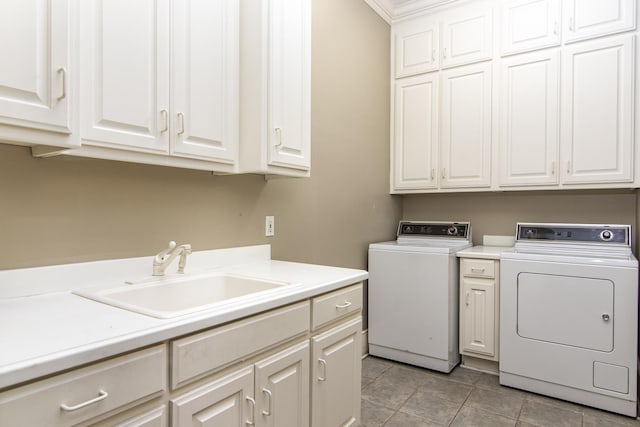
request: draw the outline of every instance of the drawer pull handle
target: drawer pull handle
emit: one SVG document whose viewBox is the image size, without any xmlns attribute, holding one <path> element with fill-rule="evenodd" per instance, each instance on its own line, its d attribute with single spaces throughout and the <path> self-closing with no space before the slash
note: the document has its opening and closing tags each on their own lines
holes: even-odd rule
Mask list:
<svg viewBox="0 0 640 427">
<path fill-rule="evenodd" d="M 106 391 L 100 390 L 97 397 L 84 402 L 80 403 L 76 405 L 69 406 L 65 404 L 61 404 L 60 407 L 63 411 L 70 412 L 78 410 L 85 407 L 101 401 L 107 398 L 110 395 Z"/>
<path fill-rule="evenodd" d="M 342 304 L 338 304 L 335 306 L 337 310 L 338 309 L 344 309 L 349 307 L 353 304 L 351 303 L 353 302 L 347 301 L 346 302 Z"/>
<path fill-rule="evenodd" d="M 252 415 L 252 419 L 250 420 L 245 421 L 246 426 L 247 425 L 254 426 L 255 424 L 255 408 L 256 404 L 255 400 L 251 397 L 250 396 L 246 396 L 246 400 L 250 403 L 252 407 L 250 411 Z"/>
<path fill-rule="evenodd" d="M 266 394 L 268 397 L 268 408 L 267 410 L 263 410 L 262 413 L 265 416 L 269 416 L 271 415 L 272 405 L 273 396 L 271 391 L 265 388 L 263 388 L 262 392 Z"/>
<path fill-rule="evenodd" d="M 485 270 L 485 268 L 473 267 L 471 269 L 472 272 L 476 272 L 483 273 Z"/>
<path fill-rule="evenodd" d="M 326 381 L 326 373 L 327 365 L 325 360 L 323 359 L 318 359 L 319 364 L 323 367 L 323 376 L 318 375 L 318 381 Z"/>
</svg>

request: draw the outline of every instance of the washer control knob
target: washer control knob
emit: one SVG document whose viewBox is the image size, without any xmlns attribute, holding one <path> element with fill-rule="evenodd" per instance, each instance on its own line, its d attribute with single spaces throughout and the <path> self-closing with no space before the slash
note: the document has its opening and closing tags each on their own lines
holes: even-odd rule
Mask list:
<svg viewBox="0 0 640 427">
<path fill-rule="evenodd" d="M 612 239 L 613 237 L 613 232 L 609 230 L 603 230 L 600 234 L 600 236 L 601 240 L 606 241 L 608 241 Z"/>
<path fill-rule="evenodd" d="M 457 235 L 458 230 L 456 226 L 450 226 L 447 230 L 448 235 Z"/>
</svg>

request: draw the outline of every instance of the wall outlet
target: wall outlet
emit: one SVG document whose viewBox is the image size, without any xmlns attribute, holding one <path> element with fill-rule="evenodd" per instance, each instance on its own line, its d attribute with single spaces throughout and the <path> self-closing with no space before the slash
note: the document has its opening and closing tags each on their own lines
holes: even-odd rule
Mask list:
<svg viewBox="0 0 640 427">
<path fill-rule="evenodd" d="M 274 236 L 275 232 L 274 225 L 275 227 L 274 220 L 274 216 L 266 216 L 265 219 L 265 236 L 267 237 Z"/>
</svg>

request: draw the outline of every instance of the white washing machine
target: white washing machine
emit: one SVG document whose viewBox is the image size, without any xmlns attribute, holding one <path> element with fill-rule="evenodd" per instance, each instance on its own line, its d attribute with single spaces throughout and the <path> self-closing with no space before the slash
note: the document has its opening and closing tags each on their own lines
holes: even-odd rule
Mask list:
<svg viewBox="0 0 640 427">
<path fill-rule="evenodd" d="M 517 224 L 515 251 L 501 256 L 500 329 L 500 384 L 507 385 L 635 417 L 637 413 L 637 340 L 638 305 L 638 262 L 631 252 L 631 228 L 627 225 Z"/>
<path fill-rule="evenodd" d="M 369 354 L 448 373 L 459 363 L 458 340 L 458 258 L 454 255 L 457 251 L 471 247 L 471 225 L 467 222 L 431 222 L 401 221 L 398 228 L 397 240 L 369 245 L 368 324 Z"/>
</svg>

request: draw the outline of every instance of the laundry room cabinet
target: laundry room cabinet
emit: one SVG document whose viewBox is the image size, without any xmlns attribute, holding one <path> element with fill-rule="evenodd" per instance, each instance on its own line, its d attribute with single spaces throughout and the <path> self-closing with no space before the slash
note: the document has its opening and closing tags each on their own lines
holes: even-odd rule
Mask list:
<svg viewBox="0 0 640 427">
<path fill-rule="evenodd" d="M 567 43 L 626 31 L 634 29 L 636 24 L 636 14 L 637 0 L 608 0 L 604 1 L 594 0 L 563 0 L 564 32 L 563 38 Z"/>
<path fill-rule="evenodd" d="M 634 130 L 640 128 L 640 117 L 637 113 L 638 55 L 637 2 L 626 0 L 597 1 L 585 0 L 497 0 L 436 7 L 431 12 L 417 11 L 415 16 L 402 16 L 392 23 L 392 126 L 391 193 L 407 193 L 614 188 L 632 188 L 639 185 L 637 136 Z"/>
<path fill-rule="evenodd" d="M 563 49 L 562 65 L 561 144 L 563 182 L 574 184 L 584 183 L 625 182 L 633 182 L 634 124 L 634 64 L 635 38 L 631 35 L 627 35 L 573 44 Z"/>
<path fill-rule="evenodd" d="M 72 38 L 72 14 L 70 0 L 37 0 L 28 2 L 20 0 L 8 0 L 0 3 L 0 54 L 3 64 L 0 73 L 0 139 L 33 145 L 38 143 L 64 147 L 78 146 L 78 139 L 71 135 L 72 129 L 71 99 L 77 89 L 71 80 L 75 71 L 72 67 Z"/>
<path fill-rule="evenodd" d="M 560 95 L 560 52 L 554 49 L 513 56 L 501 60 L 500 81 L 499 148 L 500 186 L 557 185 L 559 181 L 559 149 L 560 125 L 559 121 Z"/>
<path fill-rule="evenodd" d="M 311 164 L 310 154 L 311 22 L 311 0 L 240 0 L 241 16 L 241 68 L 240 72 L 242 100 L 240 114 L 240 172 L 244 172 L 298 176 L 309 176 Z"/>
<path fill-rule="evenodd" d="M 501 30 L 501 50 L 502 56 L 561 45 L 561 0 L 510 0 L 502 3 L 501 17 L 502 21 Z"/>
<path fill-rule="evenodd" d="M 510 247 L 498 246 L 477 246 L 460 251 L 456 254 L 460 260 L 460 290 L 459 305 L 460 309 L 459 350 L 462 357 L 462 365 L 472 368 L 492 373 L 498 373 L 499 349 L 500 295 L 500 253 Z"/>
<path fill-rule="evenodd" d="M 82 149 L 75 154 L 142 162 L 169 162 L 173 159 L 187 158 L 207 161 L 201 168 L 232 170 L 237 158 L 239 81 L 239 10 L 237 0 L 210 2 L 195 0 L 146 0 L 133 3 L 122 0 L 105 2 L 90 0 L 79 2 L 80 28 L 80 92 Z M 175 160 L 176 165 L 188 164 Z M 148 154 L 163 156 L 156 159 Z"/>
</svg>

